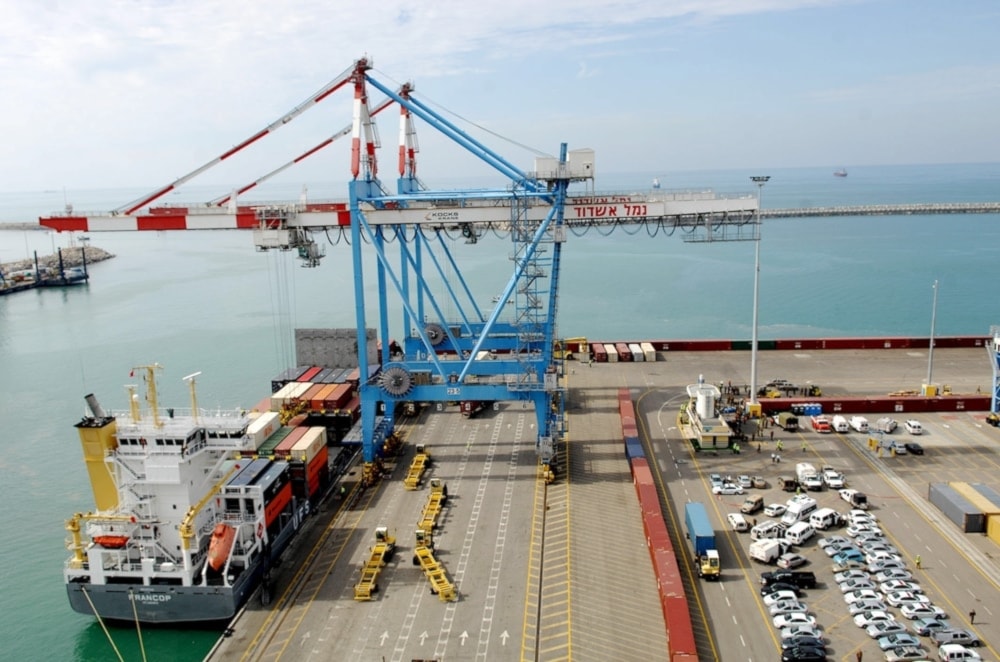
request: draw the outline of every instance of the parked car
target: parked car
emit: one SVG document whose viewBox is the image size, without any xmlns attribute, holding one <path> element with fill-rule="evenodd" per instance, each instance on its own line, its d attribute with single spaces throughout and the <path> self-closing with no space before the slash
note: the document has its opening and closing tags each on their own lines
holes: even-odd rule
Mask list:
<svg viewBox="0 0 1000 662">
<path fill-rule="evenodd" d="M 884 601 L 877 599 L 864 599 L 848 604 L 848 612 L 852 617 L 863 613 L 875 611 L 886 611 L 890 608 Z"/>
<path fill-rule="evenodd" d="M 978 636 L 967 630 L 956 628 L 949 628 L 951 629 L 940 630 L 931 634 L 931 639 L 940 646 L 947 644 L 957 644 L 970 647 L 980 647 L 982 643 Z"/>
<path fill-rule="evenodd" d="M 904 447 L 906 450 L 908 452 L 915 455 L 924 455 L 924 449 L 922 445 L 916 442 L 905 442 Z"/>
<path fill-rule="evenodd" d="M 905 633 L 905 626 L 897 621 L 884 621 L 870 624 L 865 629 L 867 634 L 875 640 L 890 634 Z"/>
<path fill-rule="evenodd" d="M 938 659 L 947 662 L 976 662 L 981 660 L 981 656 L 976 652 L 960 644 L 942 644 L 938 650 Z"/>
<path fill-rule="evenodd" d="M 781 582 L 792 584 L 800 588 L 807 589 L 815 588 L 817 582 L 815 574 L 811 571 L 776 570 L 762 573 L 761 578 L 762 585 L 766 585 Z"/>
<path fill-rule="evenodd" d="M 778 583 L 769 584 L 765 586 L 762 586 L 760 591 L 762 596 L 767 596 L 775 593 L 787 591 L 792 593 L 793 591 L 796 596 L 801 594 L 800 590 L 796 585 L 784 582 L 776 582 Z"/>
<path fill-rule="evenodd" d="M 867 565 L 867 569 L 871 573 L 877 574 L 889 569 L 901 569 L 905 570 L 905 563 L 900 560 L 881 560 Z"/>
<path fill-rule="evenodd" d="M 878 587 L 880 591 L 887 594 L 896 591 L 907 591 L 915 593 L 923 593 L 922 587 L 917 582 L 895 579 L 880 583 Z"/>
<path fill-rule="evenodd" d="M 780 568 L 791 569 L 799 567 L 808 563 L 808 559 L 800 554 L 794 553 L 787 553 L 780 556 L 775 564 Z"/>
<path fill-rule="evenodd" d="M 783 650 L 799 647 L 821 647 L 825 648 L 825 644 L 821 636 L 802 634 L 781 640 L 781 646 Z"/>
<path fill-rule="evenodd" d="M 776 503 L 774 504 L 770 504 L 765 507 L 763 512 L 765 516 L 770 517 L 779 517 L 785 513 L 787 509 L 785 505 Z"/>
<path fill-rule="evenodd" d="M 928 603 L 911 603 L 909 604 L 904 604 L 900 609 L 903 616 L 911 620 L 924 619 L 940 620 L 947 618 L 946 612 L 941 608 Z"/>
<path fill-rule="evenodd" d="M 721 475 L 717 473 L 712 473 L 709 477 L 710 484 L 714 487 L 714 486 L 723 484 L 723 479 Z"/>
<path fill-rule="evenodd" d="M 822 637 L 822 633 L 819 627 L 815 625 L 800 624 L 781 628 L 779 634 L 782 641 L 799 636 L 808 636 Z"/>
<path fill-rule="evenodd" d="M 855 579 L 850 579 L 839 584 L 842 594 L 856 590 L 869 589 L 874 589 L 877 587 L 867 578 L 863 579 L 857 578 Z"/>
<path fill-rule="evenodd" d="M 760 489 L 765 489 L 768 487 L 768 483 L 766 479 L 761 476 L 752 476 L 752 487 Z"/>
<path fill-rule="evenodd" d="M 877 622 L 896 622 L 894 616 L 889 612 L 882 610 L 870 610 L 872 611 L 863 612 L 854 616 L 854 622 L 858 627 L 867 628 L 867 626 Z"/>
<path fill-rule="evenodd" d="M 712 487 L 712 493 L 716 495 L 742 495 L 744 492 L 743 488 L 739 485 L 734 483 L 721 483 Z"/>
<path fill-rule="evenodd" d="M 904 569 L 892 568 L 877 573 L 874 578 L 876 582 L 880 584 L 892 580 L 908 580 L 912 579 L 912 574 L 908 571 Z"/>
<path fill-rule="evenodd" d="M 752 480 L 749 475 L 739 475 L 737 478 L 737 484 L 745 489 L 750 489 L 753 485 Z"/>
<path fill-rule="evenodd" d="M 766 606 L 770 606 L 778 602 L 789 600 L 797 600 L 798 596 L 797 591 L 787 590 L 779 590 L 763 596 L 763 601 Z"/>
<path fill-rule="evenodd" d="M 866 560 L 864 554 L 858 550 L 853 548 L 849 548 L 835 554 L 832 559 L 835 564 L 841 566 L 850 561 L 855 561 L 859 563 L 864 563 Z"/>
<path fill-rule="evenodd" d="M 925 595 L 908 591 L 894 591 L 886 594 L 885 599 L 891 606 L 900 607 L 909 603 L 930 603 L 930 598 Z"/>
<path fill-rule="evenodd" d="M 821 538 L 817 542 L 818 546 L 823 549 L 830 545 L 837 544 L 853 544 L 852 540 L 843 536 L 830 536 Z"/>
<path fill-rule="evenodd" d="M 830 489 L 839 489 L 844 487 L 844 478 L 842 474 L 832 469 L 825 469 L 822 474 L 822 480 Z"/>
<path fill-rule="evenodd" d="M 888 635 L 878 638 L 877 642 L 879 646 L 883 651 L 908 646 L 920 646 L 920 640 L 915 636 L 905 632 L 901 632 Z"/>
<path fill-rule="evenodd" d="M 782 614 L 776 615 L 773 619 L 774 626 L 778 628 L 784 628 L 797 625 L 810 625 L 815 626 L 817 622 L 815 617 L 804 612 L 794 612 L 792 613 Z"/>
<path fill-rule="evenodd" d="M 861 551 L 857 546 L 852 543 L 839 543 L 826 546 L 823 550 L 826 555 L 831 557 L 835 557 L 840 554 L 847 552 L 856 552 L 860 555 Z M 863 558 L 863 556 L 859 556 L 858 558 Z"/>
<path fill-rule="evenodd" d="M 772 604 L 768 607 L 769 613 L 773 616 L 781 614 L 787 614 L 799 612 L 806 613 L 808 607 L 797 599 L 792 599 L 790 600 L 780 600 Z"/>
<path fill-rule="evenodd" d="M 787 649 L 782 651 L 781 662 L 825 662 L 827 657 L 825 648 L 811 647 L 797 647 Z"/>
<path fill-rule="evenodd" d="M 861 600 L 867 599 L 882 600 L 883 596 L 874 590 L 870 589 L 861 589 L 844 593 L 844 602 L 849 604 Z"/>
<path fill-rule="evenodd" d="M 937 618 L 921 618 L 914 621 L 910 626 L 916 634 L 923 636 L 930 636 L 933 632 L 950 629 L 952 626 L 945 620 Z"/>
<path fill-rule="evenodd" d="M 913 419 L 909 419 L 904 422 L 904 427 L 907 432 L 912 435 L 922 435 L 922 428 L 921 424 L 917 421 Z"/>
<path fill-rule="evenodd" d="M 834 581 L 839 584 L 852 579 L 858 579 L 869 580 L 870 576 L 863 570 L 853 569 L 855 570 L 848 570 L 834 574 Z"/>
<path fill-rule="evenodd" d="M 886 652 L 885 658 L 887 662 L 903 662 L 923 660 L 928 659 L 928 653 L 922 648 L 918 646 L 905 646 L 898 648 L 892 649 Z"/>
</svg>

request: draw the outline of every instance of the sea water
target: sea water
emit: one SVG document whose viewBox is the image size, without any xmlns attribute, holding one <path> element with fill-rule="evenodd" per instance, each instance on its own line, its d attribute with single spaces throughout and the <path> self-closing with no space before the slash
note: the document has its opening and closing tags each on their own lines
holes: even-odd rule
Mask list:
<svg viewBox="0 0 1000 662">
<path fill-rule="evenodd" d="M 6 500 L 0 514 L 2 584 L 0 629 L 7 659 L 108 660 L 117 656 L 95 620 L 70 611 L 60 573 L 66 558 L 64 520 L 93 504 L 73 424 L 85 413 L 83 395 L 93 392 L 106 408 L 123 410 L 132 366 L 162 363 L 161 402 L 187 404 L 185 376 L 198 372 L 199 405 L 229 407 L 254 403 L 267 394 L 270 377 L 294 363 L 293 328 L 355 326 L 350 248 L 328 244 L 320 267 L 303 270 L 292 253 L 256 253 L 249 232 L 91 233 L 89 240 L 117 257 L 91 266 L 91 284 L 80 288 L 36 290 L 0 298 L 0 395 L 4 416 L 0 478 Z M 933 315 L 938 335 L 987 334 L 1000 320 L 1000 307 L 992 293 L 1000 275 L 998 214 L 765 220 L 760 247 L 759 338 L 930 334 Z M 596 339 L 751 338 L 754 243 L 683 243 L 681 235 L 634 229 L 570 236 L 564 247 L 558 307 L 558 334 Z M 606 177 L 597 188 L 647 193 L 655 176 L 664 189 L 714 189 L 720 192 L 758 192 L 748 176 L 768 173 L 772 179 L 761 189 L 763 208 L 928 202 L 979 202 L 1000 200 L 1000 164 L 851 168 L 847 178 L 833 178 L 832 169 L 793 169 L 758 172 L 638 173 Z M 146 190 L 0 193 L 0 222 L 26 221 L 73 204 L 77 211 L 108 211 L 137 198 Z M 511 272 L 509 241 L 487 236 L 474 245 L 457 238 L 450 244 L 464 276 L 486 304 L 503 289 Z M 210 630 L 142 630 L 149 660 L 200 660 L 218 635 Z M 0 263 L 67 246 L 70 237 L 35 231 L 0 231 Z M 117 628 L 110 631 L 125 660 L 142 659 L 135 630 Z M 298 199 L 298 185 L 262 191 L 265 199 Z M 310 196 L 345 197 L 336 187 L 312 186 Z M 196 190 L 189 195 L 212 199 L 219 191 Z M 367 278 L 369 306 L 375 302 L 373 278 Z"/>
</svg>

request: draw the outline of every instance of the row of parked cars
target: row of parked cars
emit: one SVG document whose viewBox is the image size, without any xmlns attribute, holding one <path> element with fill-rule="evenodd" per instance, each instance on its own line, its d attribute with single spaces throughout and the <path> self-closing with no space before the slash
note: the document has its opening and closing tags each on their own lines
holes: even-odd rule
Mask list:
<svg viewBox="0 0 1000 662">
<path fill-rule="evenodd" d="M 919 583 L 915 581 L 898 549 L 887 540 L 874 515 L 861 509 L 848 512 L 846 536 L 833 536 L 820 539 L 818 544 L 825 553 L 835 559 L 834 576 L 854 623 L 875 640 L 889 662 L 897 662 L 929 659 L 921 637 L 928 637 L 937 648 L 937 658 L 947 662 L 980 660 L 978 653 L 970 648 L 982 645 L 980 639 L 969 630 L 953 627 L 949 622 L 947 612 L 933 604 Z M 909 625 L 897 620 L 891 609 L 898 609 L 902 617 L 910 621 Z"/>
</svg>

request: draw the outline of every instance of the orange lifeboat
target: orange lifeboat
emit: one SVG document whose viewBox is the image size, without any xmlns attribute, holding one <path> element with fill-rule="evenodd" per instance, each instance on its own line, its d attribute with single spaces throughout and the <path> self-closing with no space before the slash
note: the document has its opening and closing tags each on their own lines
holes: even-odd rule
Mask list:
<svg viewBox="0 0 1000 662">
<path fill-rule="evenodd" d="M 100 535 L 94 537 L 93 540 L 96 544 L 106 548 L 117 549 L 125 547 L 130 537 L 123 535 Z"/>
<path fill-rule="evenodd" d="M 209 565 L 214 571 L 218 571 L 224 566 L 230 552 L 236 531 L 233 527 L 223 523 L 218 523 L 214 529 L 209 547 L 208 558 Z"/>
</svg>

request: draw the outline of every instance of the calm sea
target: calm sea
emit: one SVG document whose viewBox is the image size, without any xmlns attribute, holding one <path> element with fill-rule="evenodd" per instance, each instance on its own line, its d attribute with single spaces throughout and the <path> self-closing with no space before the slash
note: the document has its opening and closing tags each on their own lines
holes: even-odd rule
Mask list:
<svg viewBox="0 0 1000 662">
<path fill-rule="evenodd" d="M 97 623 L 68 609 L 61 577 L 67 516 L 92 508 L 92 501 L 73 424 L 84 414 L 83 395 L 94 392 L 105 407 L 122 410 L 131 366 L 162 363 L 161 402 L 187 404 L 183 377 L 197 371 L 200 406 L 253 404 L 266 394 L 271 377 L 293 363 L 292 330 L 296 327 L 354 327 L 351 255 L 346 245 L 330 246 L 320 268 L 302 269 L 291 254 L 254 252 L 250 233 L 236 232 L 92 234 L 91 243 L 117 255 L 113 260 L 91 266 L 92 283 L 79 289 L 34 291 L 0 298 L 0 394 L 4 415 L 0 479 L 7 501 L 0 510 L 2 586 L 0 593 L 0 630 L 8 659 L 109 660 L 117 656 Z M 760 338 L 930 334 L 934 282 L 939 281 L 935 332 L 940 335 L 987 334 L 1000 320 L 1000 306 L 991 292 L 1000 279 L 1000 218 L 995 214 L 765 221 L 761 246 Z M 559 334 L 604 339 L 689 338 L 751 338 L 753 243 L 687 244 L 678 237 L 640 232 L 571 237 L 564 250 L 559 310 Z M 648 190 L 654 176 L 667 188 L 751 192 L 750 175 L 772 175 L 762 194 L 764 208 L 888 203 L 1000 200 L 1000 164 L 963 165 L 852 168 L 847 178 L 832 177 L 833 168 L 739 172 L 641 173 L 602 178 L 599 190 Z M 105 211 L 124 205 L 146 190 L 0 193 L 0 222 L 28 221 L 72 203 L 77 211 Z M 455 242 L 455 256 L 483 304 L 502 289 L 510 272 L 508 243 L 488 238 L 474 245 Z M 143 631 L 149 660 L 199 660 L 211 646 L 215 632 Z M 0 263 L 67 246 L 70 238 L 44 232 L 0 231 Z M 111 632 L 124 660 L 142 659 L 134 630 L 116 629 Z M 267 199 L 298 199 L 299 186 L 276 187 L 259 195 Z M 309 197 L 344 197 L 345 187 L 312 186 Z M 167 201 L 211 199 L 219 190 L 194 189 Z"/>
</svg>

